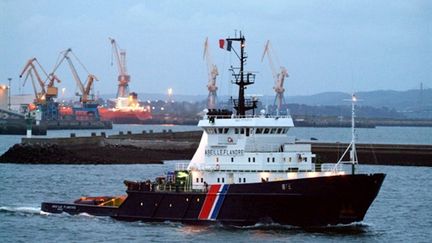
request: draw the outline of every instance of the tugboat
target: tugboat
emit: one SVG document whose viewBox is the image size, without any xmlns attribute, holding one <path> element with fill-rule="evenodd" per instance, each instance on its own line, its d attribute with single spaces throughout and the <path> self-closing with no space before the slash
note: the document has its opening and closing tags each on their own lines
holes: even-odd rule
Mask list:
<svg viewBox="0 0 432 243">
<path fill-rule="evenodd" d="M 283 225 L 308 226 L 321 226 L 352 223 L 362 221 L 368 209 L 378 193 L 385 177 L 383 173 L 369 174 L 356 173 L 357 159 L 355 148 L 355 136 L 340 160 L 332 164 L 320 164 L 315 162 L 316 156 L 312 153 L 310 144 L 298 143 L 286 134 L 294 126 L 292 118 L 288 115 L 273 116 L 262 113 L 256 115 L 257 99 L 246 99 L 244 93 L 247 85 L 254 84 L 255 74 L 243 70 L 246 59 L 245 51 L 245 37 L 240 33 L 239 37 L 225 39 L 220 41 L 234 51 L 233 42 L 240 44 L 238 57 L 240 61 L 240 68 L 231 68 L 233 75 L 233 83 L 239 86 L 238 98 L 232 101 L 235 113 L 228 110 L 208 110 L 198 125 L 204 131 L 198 149 L 189 164 L 177 164 L 175 171 L 151 181 L 136 182 L 125 181 L 127 195 L 114 197 L 83 197 L 72 203 L 59 203 L 43 202 L 41 206 L 42 211 L 52 213 L 87 214 L 101 216 L 108 216 L 121 220 L 133 221 L 138 220 L 150 222 L 165 221 L 173 221 L 194 224 L 220 223 L 230 225 L 254 225 L 258 223 L 274 223 Z M 343 163 L 342 158 L 349 151 L 351 160 Z M 354 98 L 353 100 L 352 131 L 354 135 Z"/>
</svg>

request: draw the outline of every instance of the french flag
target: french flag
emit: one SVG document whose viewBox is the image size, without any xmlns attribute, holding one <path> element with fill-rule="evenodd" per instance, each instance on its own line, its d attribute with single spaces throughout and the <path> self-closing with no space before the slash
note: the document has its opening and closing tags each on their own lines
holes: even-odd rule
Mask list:
<svg viewBox="0 0 432 243">
<path fill-rule="evenodd" d="M 219 42 L 219 47 L 222 49 L 224 49 L 228 51 L 231 51 L 232 41 L 223 39 L 220 39 Z"/>
</svg>

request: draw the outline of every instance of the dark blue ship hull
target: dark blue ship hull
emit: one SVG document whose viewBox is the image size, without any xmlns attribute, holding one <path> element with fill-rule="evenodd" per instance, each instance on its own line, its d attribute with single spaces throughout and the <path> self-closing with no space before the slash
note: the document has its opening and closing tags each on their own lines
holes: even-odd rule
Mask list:
<svg viewBox="0 0 432 243">
<path fill-rule="evenodd" d="M 353 222 L 362 221 L 368 209 L 380 190 L 385 174 L 358 174 L 356 175 L 342 175 L 310 178 L 246 184 L 235 184 L 211 185 L 208 192 L 176 192 L 141 190 L 128 190 L 126 199 L 117 207 L 109 207 L 93 205 L 50 203 L 42 203 L 42 211 L 53 213 L 59 213 L 64 212 L 72 214 L 83 213 L 100 216 L 108 216 L 121 220 L 133 221 L 137 220 L 153 222 L 162 221 L 176 221 L 185 223 L 204 224 L 215 222 L 232 225 L 253 225 L 257 223 L 276 223 L 284 225 L 309 226 L 316 226 L 342 224 L 348 224 Z"/>
</svg>

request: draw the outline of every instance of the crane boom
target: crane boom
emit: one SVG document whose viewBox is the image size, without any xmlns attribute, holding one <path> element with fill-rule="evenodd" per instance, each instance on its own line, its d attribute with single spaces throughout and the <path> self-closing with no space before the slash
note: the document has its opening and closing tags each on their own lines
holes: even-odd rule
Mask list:
<svg viewBox="0 0 432 243">
<path fill-rule="evenodd" d="M 219 73 L 218 72 L 217 66 L 213 63 L 210 53 L 208 42 L 208 38 L 207 37 L 204 44 L 204 48 L 203 57 L 207 62 L 208 82 L 207 87 L 209 92 L 208 99 L 208 109 L 214 109 L 216 108 L 216 104 L 217 94 L 216 92 L 218 88 L 216 84 L 216 79 Z"/>
<path fill-rule="evenodd" d="M 26 76 L 23 85 L 25 85 L 26 81 L 30 76 L 32 80 L 32 84 L 35 95 L 35 99 L 36 103 L 44 103 L 46 100 L 46 98 L 50 98 L 55 96 L 48 96 L 48 94 L 45 88 L 45 83 L 41 77 L 35 65 L 33 64 L 36 62 L 41 70 L 42 70 L 47 77 L 48 79 L 48 76 L 43 68 L 36 58 L 33 58 L 28 60 L 21 73 L 19 77 L 22 78 L 22 77 L 26 72 Z M 41 91 L 39 93 L 36 87 L 35 81 L 34 80 L 36 79 L 39 85 Z"/>
<path fill-rule="evenodd" d="M 90 93 L 93 83 L 94 80 L 98 80 L 95 76 L 89 73 L 85 67 L 73 53 L 71 48 L 67 49 L 67 50 L 60 53 L 62 56 L 58 63 L 57 64 L 54 69 L 54 72 L 58 68 L 63 61 L 66 60 L 70 69 L 72 73 L 72 75 L 80 91 L 81 100 L 84 104 L 88 102 L 93 101 L 88 97 L 90 97 Z M 88 78 L 85 86 L 84 84 L 83 84 L 73 63 L 69 55 L 70 53 L 74 56 L 77 61 L 82 65 L 83 69 L 85 69 L 88 74 Z"/>
<path fill-rule="evenodd" d="M 111 44 L 113 49 L 112 50 L 113 54 L 115 55 L 119 72 L 118 80 L 119 82 L 118 88 L 117 97 L 127 97 L 129 92 L 128 88 L 128 84 L 130 81 L 130 75 L 128 75 L 126 67 L 126 51 L 120 49 L 118 46 L 117 42 L 113 38 L 109 38 Z"/>
<path fill-rule="evenodd" d="M 83 94 L 82 98 L 83 102 L 86 102 L 90 100 L 89 97 L 90 92 L 93 84 L 94 80 L 98 81 L 97 77 L 91 74 L 89 74 L 87 80 L 85 88 Z"/>
<path fill-rule="evenodd" d="M 75 67 L 72 62 L 70 58 L 70 57 L 67 56 L 66 59 L 68 63 L 72 73 L 73 77 L 76 82 L 77 85 L 81 92 L 82 93 L 84 93 L 84 87 L 75 68 Z"/>
<path fill-rule="evenodd" d="M 38 62 L 36 58 L 31 58 L 33 59 L 28 60 L 20 75 L 20 79 L 22 77 L 25 72 L 33 72 L 36 77 L 37 80 L 41 89 L 41 91 L 44 95 L 46 92 L 45 88 L 45 84 L 44 82 L 40 76 L 33 62 L 37 62 L 40 67 L 41 67 L 40 63 Z M 43 68 L 42 70 L 44 71 Z"/>
<path fill-rule="evenodd" d="M 273 62 L 273 59 L 270 52 L 270 43 L 269 39 L 266 43 L 263 54 L 262 53 L 261 63 L 263 60 L 267 53 L 267 55 L 269 63 L 272 73 L 274 79 L 276 78 L 277 74 L 277 72 Z"/>
<path fill-rule="evenodd" d="M 39 100 L 39 96 L 38 93 L 34 79 L 33 73 L 31 72 L 27 72 L 23 85 L 24 86 L 28 78 L 31 77 L 32 85 L 34 92 L 36 102 L 37 101 Z"/>
<path fill-rule="evenodd" d="M 272 74 L 275 84 L 273 88 L 274 89 L 276 93 L 275 102 L 277 101 L 277 114 L 279 114 L 284 98 L 284 90 L 285 92 L 284 83 L 285 77 L 289 77 L 287 69 L 283 66 L 280 66 L 279 71 L 280 72 L 277 72 L 274 64 L 272 55 L 271 50 L 271 45 L 269 39 L 266 43 L 263 54 L 261 60 L 262 62 L 264 58 L 267 55 Z"/>
<path fill-rule="evenodd" d="M 110 41 L 113 49 L 113 54 L 114 54 L 116 58 L 115 58 L 117 62 L 118 70 L 120 75 L 124 75 L 125 73 L 125 71 L 123 67 L 122 60 L 120 56 L 120 52 L 117 44 L 114 38 L 109 38 Z"/>
</svg>

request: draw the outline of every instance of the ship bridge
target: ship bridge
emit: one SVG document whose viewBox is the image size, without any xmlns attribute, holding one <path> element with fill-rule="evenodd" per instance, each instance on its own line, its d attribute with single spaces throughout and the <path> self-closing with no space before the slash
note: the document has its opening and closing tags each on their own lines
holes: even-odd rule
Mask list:
<svg viewBox="0 0 432 243">
<path fill-rule="evenodd" d="M 203 128 L 203 134 L 199 147 L 187 169 L 192 170 L 194 188 L 199 188 L 206 183 L 243 183 L 286 178 L 288 172 L 307 171 L 313 171 L 312 158 L 316 156 L 311 153 L 311 144 L 296 144 L 294 137 L 288 136 L 288 130 L 294 126 L 291 116 L 250 115 L 242 116 L 230 114 L 213 114 L 204 116 L 197 126 Z"/>
</svg>

